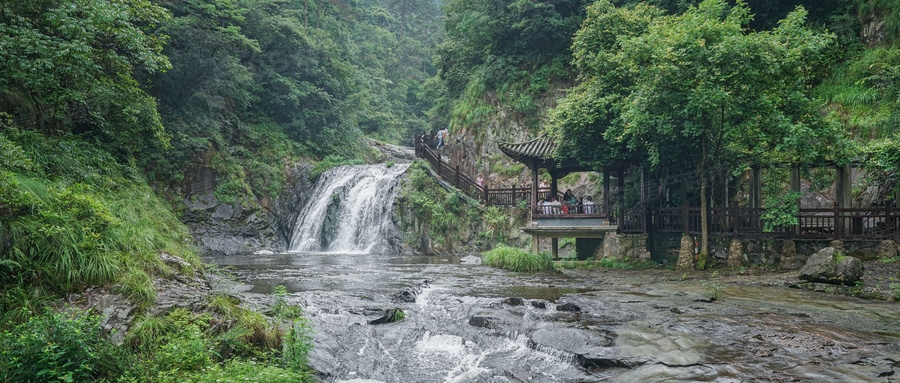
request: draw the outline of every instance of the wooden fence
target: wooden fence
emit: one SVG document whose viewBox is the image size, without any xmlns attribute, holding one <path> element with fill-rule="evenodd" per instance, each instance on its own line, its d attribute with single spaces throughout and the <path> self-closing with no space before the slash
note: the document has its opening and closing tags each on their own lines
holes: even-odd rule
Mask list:
<svg viewBox="0 0 900 383">
<path fill-rule="evenodd" d="M 708 230 L 709 234 L 742 237 L 762 237 L 824 239 L 900 239 L 900 210 L 889 206 L 884 207 L 856 208 L 800 209 L 796 225 L 787 227 L 775 227 L 765 231 L 764 208 L 722 207 L 708 209 Z M 415 144 L 416 156 L 429 162 L 438 175 L 470 197 L 492 206 L 517 206 L 529 208 L 533 217 L 547 216 L 543 206 L 531 206 L 531 188 L 489 188 L 478 185 L 470 176 L 460 172 L 459 166 L 454 166 L 443 160 L 441 154 L 430 148 L 423 137 L 418 137 Z M 609 223 L 619 225 L 619 231 L 623 233 L 685 233 L 697 236 L 701 231 L 700 207 L 678 207 L 629 209 L 618 217 L 612 216 Z M 588 215 L 582 206 L 567 215 L 572 216 L 591 216 L 606 217 L 602 212 L 591 210 Z M 539 196 L 548 195 L 550 188 L 538 189 Z"/>
</svg>

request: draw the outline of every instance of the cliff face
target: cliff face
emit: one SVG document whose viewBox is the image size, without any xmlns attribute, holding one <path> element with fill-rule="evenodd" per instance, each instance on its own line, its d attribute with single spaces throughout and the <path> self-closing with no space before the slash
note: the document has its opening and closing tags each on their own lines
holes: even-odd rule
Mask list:
<svg viewBox="0 0 900 383">
<path fill-rule="evenodd" d="M 481 101 L 490 107 L 491 112 L 480 118 L 479 122 L 451 128 L 450 138 L 443 151 L 443 156 L 454 166 L 459 166 L 462 173 L 468 174 L 474 179 L 479 173 L 484 176 L 486 185 L 492 188 L 504 188 L 523 183 L 531 184 L 532 178 L 530 170 L 520 163 L 513 161 L 499 150 L 498 144 L 502 142 L 520 142 L 532 139 L 543 133 L 546 119 L 549 112 L 572 84 L 567 82 L 558 84 L 555 88 L 541 99 L 535 101 L 538 106 L 535 113 L 529 116 L 523 116 L 502 103 L 495 92 L 489 91 L 484 94 Z M 561 189 L 571 188 L 577 196 L 590 195 L 599 198 L 599 186 L 596 181 L 596 174 L 584 174 L 571 176 L 559 185 Z M 549 176 L 541 176 L 549 180 Z"/>
<path fill-rule="evenodd" d="M 184 205 L 186 209 L 181 216 L 181 220 L 189 227 L 202 254 L 227 254 L 250 253 L 264 249 L 275 251 L 283 248 L 283 243 L 277 233 L 270 200 L 260 200 L 251 195 L 243 195 L 236 197 L 234 203 L 223 203 L 213 193 L 217 186 L 217 176 L 213 170 L 204 166 L 197 166 L 186 174 Z"/>
</svg>

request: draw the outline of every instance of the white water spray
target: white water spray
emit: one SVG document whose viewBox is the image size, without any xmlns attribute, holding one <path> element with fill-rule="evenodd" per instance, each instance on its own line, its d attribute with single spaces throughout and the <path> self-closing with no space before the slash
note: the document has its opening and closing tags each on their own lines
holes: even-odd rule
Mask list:
<svg viewBox="0 0 900 383">
<path fill-rule="evenodd" d="M 294 229 L 290 245 L 290 252 L 308 252 L 321 251 L 347 253 L 369 253 L 379 248 L 387 248 L 386 239 L 391 237 L 394 230 L 391 211 L 398 190 L 399 178 L 408 169 L 409 164 L 396 164 L 389 167 L 381 165 L 343 166 L 332 168 L 321 175 L 306 205 L 301 209 L 298 222 Z"/>
</svg>

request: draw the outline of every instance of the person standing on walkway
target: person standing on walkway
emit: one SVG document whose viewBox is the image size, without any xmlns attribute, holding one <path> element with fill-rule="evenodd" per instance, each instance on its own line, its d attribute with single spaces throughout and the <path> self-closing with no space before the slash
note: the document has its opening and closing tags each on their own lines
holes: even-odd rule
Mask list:
<svg viewBox="0 0 900 383">
<path fill-rule="evenodd" d="M 445 127 L 438 131 L 435 137 L 438 141 L 436 148 L 440 150 L 443 146 L 448 134 L 447 128 Z"/>
</svg>

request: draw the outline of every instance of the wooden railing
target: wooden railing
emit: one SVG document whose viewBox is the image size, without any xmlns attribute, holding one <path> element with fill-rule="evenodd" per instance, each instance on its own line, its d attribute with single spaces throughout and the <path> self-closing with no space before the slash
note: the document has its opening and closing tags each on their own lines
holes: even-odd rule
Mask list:
<svg viewBox="0 0 900 383">
<path fill-rule="evenodd" d="M 486 205 L 499 206 L 516 206 L 529 205 L 531 201 L 531 189 L 513 186 L 509 188 L 490 188 L 480 185 L 468 175 L 460 171 L 459 165 L 453 166 L 443 159 L 440 151 L 436 151 L 429 146 L 426 138 L 418 137 L 415 142 L 415 150 L 416 156 L 426 160 L 441 178 L 472 198 L 483 201 Z M 539 197 L 550 193 L 550 188 L 539 188 L 538 193 Z"/>
<path fill-rule="evenodd" d="M 823 239 L 831 238 L 852 239 L 883 239 L 900 237 L 900 211 L 889 207 L 857 208 L 801 209 L 798 216 L 798 225 L 787 227 L 775 227 L 770 231 L 765 231 L 764 208 L 709 208 L 708 221 L 708 230 L 710 234 L 739 236 Z M 700 208 L 686 208 L 674 207 L 653 209 L 645 215 L 650 222 L 649 231 L 663 233 L 685 233 L 695 235 L 701 232 Z M 637 214 L 625 214 L 626 219 L 631 216 L 640 216 Z"/>
<path fill-rule="evenodd" d="M 776 227 L 766 232 L 763 218 L 765 210 L 761 208 L 717 207 L 708 209 L 708 234 L 744 237 L 817 238 L 843 238 L 876 239 L 900 238 L 900 210 L 887 206 L 885 207 L 860 208 L 800 209 L 798 217 L 798 225 L 787 227 Z M 470 176 L 460 172 L 459 166 L 453 166 L 442 159 L 440 152 L 436 152 L 427 145 L 426 138 L 418 137 L 415 146 L 416 156 L 429 162 L 440 177 L 470 197 L 493 206 L 522 206 L 530 209 L 533 218 L 588 217 L 598 217 L 607 218 L 606 214 L 600 211 L 600 205 L 594 205 L 595 211 L 586 211 L 584 205 L 573 206 L 570 212 L 557 211 L 551 212 L 544 206 L 531 205 L 531 189 L 515 187 L 505 188 L 491 188 L 480 186 Z M 609 217 L 608 223 L 618 225 L 621 233 L 685 233 L 697 236 L 701 231 L 700 207 L 679 207 L 649 208 L 632 209 Z M 538 190 L 539 197 L 550 193 L 550 188 L 542 188 Z"/>
</svg>

